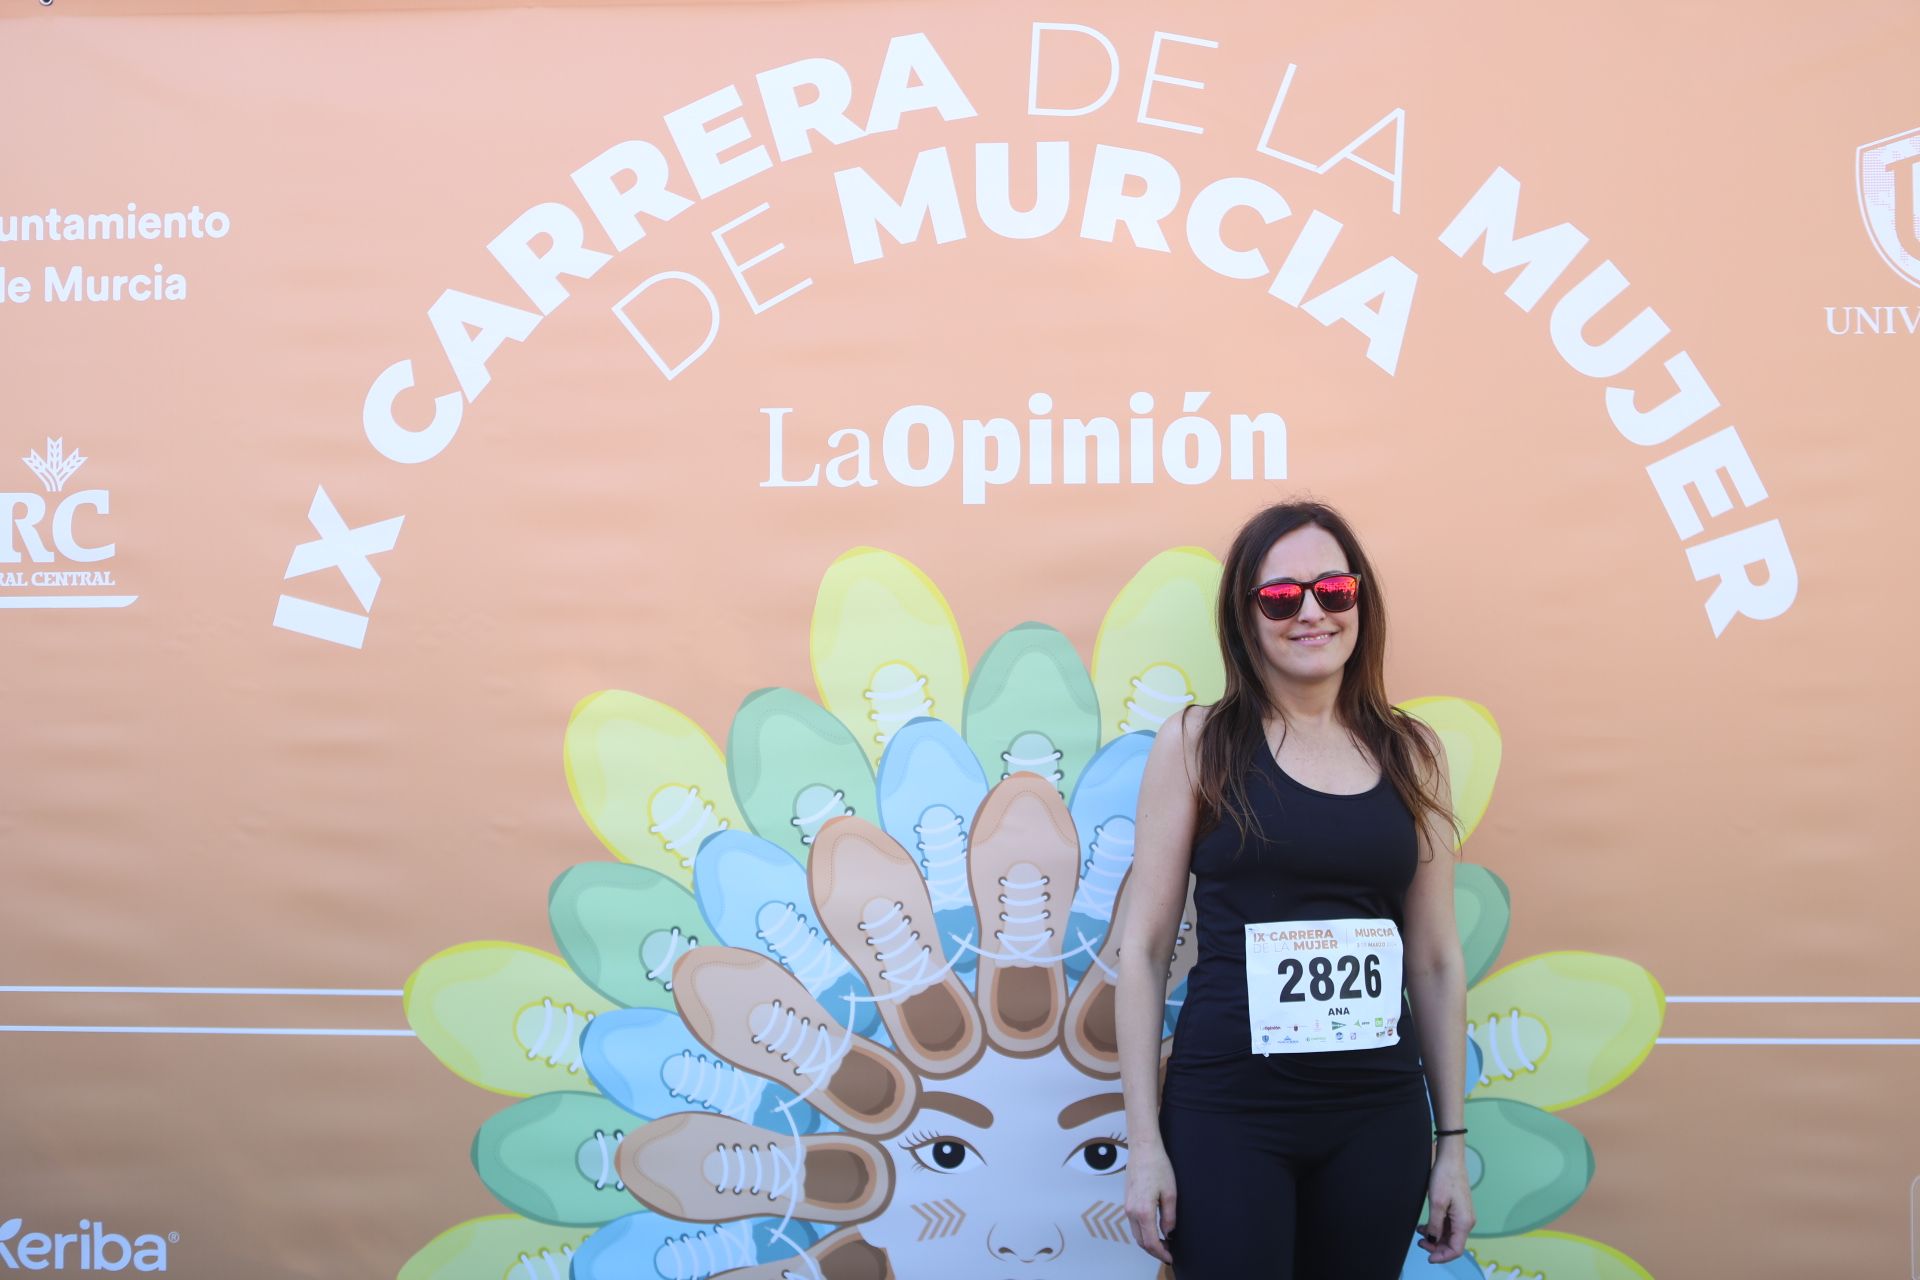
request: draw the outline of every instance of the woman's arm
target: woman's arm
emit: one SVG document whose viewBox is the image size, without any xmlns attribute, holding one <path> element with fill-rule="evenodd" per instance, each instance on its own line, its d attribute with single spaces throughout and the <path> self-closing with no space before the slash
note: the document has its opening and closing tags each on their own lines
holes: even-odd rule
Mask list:
<svg viewBox="0 0 1920 1280">
<path fill-rule="evenodd" d="M 1115 1017 L 1119 1059 L 1129 1138 L 1126 1207 L 1138 1244 L 1157 1259 L 1172 1262 L 1162 1237 L 1175 1226 L 1175 1186 L 1159 1130 L 1160 1050 L 1170 959 L 1178 926 L 1185 905 L 1197 808 L 1193 783 L 1198 732 L 1206 716 L 1203 708 L 1169 719 L 1159 731 L 1145 765 L 1137 809 L 1134 859 L 1127 878 L 1125 911 L 1115 925 L 1120 931 Z"/>
<path fill-rule="evenodd" d="M 1453 837 L 1443 820 L 1429 820 L 1421 834 L 1421 857 L 1406 899 L 1406 984 L 1420 1038 L 1423 1061 L 1437 1129 L 1464 1128 L 1465 1010 L 1465 973 L 1453 906 Z M 1465 1138 L 1452 1135 L 1437 1138 L 1429 1191 L 1430 1215 L 1420 1243 L 1435 1264 L 1461 1256 L 1474 1220 L 1465 1171 Z M 1429 794 L 1449 798 L 1450 784 L 1444 753 L 1436 736 L 1416 721 L 1418 730 L 1434 749 L 1437 769 L 1425 782 Z"/>
</svg>

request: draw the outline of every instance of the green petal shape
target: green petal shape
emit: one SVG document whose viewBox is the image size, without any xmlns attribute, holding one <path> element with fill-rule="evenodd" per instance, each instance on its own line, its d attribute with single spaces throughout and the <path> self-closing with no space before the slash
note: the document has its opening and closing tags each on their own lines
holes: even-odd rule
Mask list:
<svg viewBox="0 0 1920 1280">
<path fill-rule="evenodd" d="M 891 734 L 915 716 L 933 716 L 954 722 L 960 714 L 967 678 L 967 662 L 960 632 L 944 596 L 924 573 L 905 559 L 875 548 L 859 547 L 840 555 L 822 577 L 810 628 L 810 655 L 815 680 L 825 706 L 848 727 L 874 765 Z"/>
<path fill-rule="evenodd" d="M 1491 1236 L 1515 1234 L 1540 1227 L 1566 1211 L 1585 1192 L 1595 1164 L 1590 1146 L 1574 1125 L 1531 1105 L 1504 1099 L 1469 1100 L 1464 1107 L 1469 1174 L 1472 1179 L 1472 1200 L 1477 1219 L 1476 1234 Z"/>
<path fill-rule="evenodd" d="M 1091 680 L 1067 636 L 1050 626 L 1030 622 L 1015 626 L 993 643 L 976 666 L 964 703 L 963 736 L 982 764 L 990 781 L 996 782 L 1014 772 L 1031 771 L 1049 778 L 1063 795 L 1069 794 L 1082 769 L 1099 746 L 1100 726 L 1099 706 Z"/>
<path fill-rule="evenodd" d="M 1224 690 L 1224 671 L 1214 624 L 1215 600 L 1222 570 L 1218 561 L 1204 549 L 1182 546 L 1157 554 L 1121 589 L 1104 618 L 1095 642 L 1091 667 L 1100 710 L 1102 742 L 1135 730 L 1156 731 L 1166 718 L 1187 705 L 1215 703 Z"/>
<path fill-rule="evenodd" d="M 520 1216 L 502 1214 L 470 1219 L 442 1232 L 410 1258 L 399 1270 L 397 1280 L 506 1280 L 524 1275 L 570 1275 L 572 1255 L 593 1230 L 540 1224 Z"/>
<path fill-rule="evenodd" d="M 1492 966 L 1507 938 L 1511 916 L 1510 895 L 1504 882 L 1487 868 L 1474 863 L 1460 863 L 1454 869 L 1454 900 L 1457 928 L 1460 935 L 1468 985 L 1478 982 Z"/>
<path fill-rule="evenodd" d="M 1477 1234 L 1469 1238 L 1469 1248 L 1476 1262 L 1494 1280 L 1599 1280 L 1653 1280 L 1649 1273 L 1630 1257 L 1606 1244 L 1585 1237 L 1557 1231 L 1543 1230 L 1483 1241 Z"/>
<path fill-rule="evenodd" d="M 1484 706 L 1459 697 L 1420 697 L 1397 705 L 1423 721 L 1438 734 L 1447 759 L 1452 805 L 1460 825 L 1462 842 L 1473 833 L 1490 802 L 1501 758 L 1501 738 L 1496 721 Z"/>
<path fill-rule="evenodd" d="M 633 1212 L 638 1206 L 619 1178 L 614 1162 L 615 1148 L 628 1131 L 646 1123 L 597 1093 L 558 1091 L 527 1098 L 487 1118 L 475 1135 L 471 1159 L 484 1184 L 507 1207 L 541 1222 L 593 1226 Z"/>
<path fill-rule="evenodd" d="M 1511 1098 L 1555 1112 L 1604 1093 L 1632 1074 L 1651 1049 L 1664 1018 L 1665 996 L 1660 986 L 1643 967 L 1618 957 L 1566 950 L 1532 956 L 1502 968 L 1468 990 L 1468 1032 L 1483 1051 L 1482 1078 L 1471 1096 Z"/>
<path fill-rule="evenodd" d="M 596 836 L 615 856 L 670 876 L 690 889 L 692 859 L 701 842 L 716 830 L 744 824 L 729 791 L 725 763 L 710 736 L 694 722 L 670 706 L 633 693 L 611 689 L 588 697 L 574 707 L 565 734 L 563 753 L 568 786 L 578 810 Z"/>
<path fill-rule="evenodd" d="M 492 1092 L 521 1096 L 588 1083 L 580 1062 L 579 1035 L 590 1018 L 614 1006 L 590 988 L 557 956 L 510 942 L 482 941 L 456 945 L 429 958 L 407 980 L 403 993 L 404 1015 L 422 1043 L 459 1077 Z"/>
<path fill-rule="evenodd" d="M 591 986 L 621 1006 L 672 1009 L 671 975 L 674 964 L 687 949 L 714 940 L 693 896 L 676 881 L 645 868 L 621 863 L 597 862 L 573 866 L 556 879 L 549 895 L 549 921 L 558 947 L 568 963 Z"/>
<path fill-rule="evenodd" d="M 751 830 L 805 861 L 812 838 L 825 820 L 851 812 L 878 822 L 873 765 L 847 726 L 818 704 L 796 692 L 778 687 L 758 691 L 745 698 L 734 718 L 727 741 L 727 765 L 733 792 Z"/>
</svg>

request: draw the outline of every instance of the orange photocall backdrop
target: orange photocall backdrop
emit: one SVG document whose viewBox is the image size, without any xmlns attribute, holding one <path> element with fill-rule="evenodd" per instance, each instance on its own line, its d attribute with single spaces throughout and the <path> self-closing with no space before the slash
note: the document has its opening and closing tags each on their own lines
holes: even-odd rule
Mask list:
<svg viewBox="0 0 1920 1280">
<path fill-rule="evenodd" d="M 143 1269 L 202 1276 L 393 1276 L 456 1223 L 513 1212 L 475 1176 L 473 1133 L 507 1102 L 437 1061 L 399 991 L 431 955 L 480 938 L 554 951 L 547 890 L 569 866 L 613 858 L 575 794 L 562 742 L 577 703 L 627 689 L 683 712 L 721 747 L 743 697 L 777 685 L 817 699 L 817 607 L 844 553 L 872 546 L 917 568 L 948 605 L 971 664 L 1017 623 L 1048 623 L 1090 664 L 1110 605 L 1155 556 L 1185 546 L 1216 555 L 1262 503 L 1307 493 L 1340 506 L 1364 536 L 1391 604 L 1390 696 L 1463 698 L 1498 723 L 1499 781 L 1464 855 L 1507 887 L 1512 919 L 1499 960 L 1584 951 L 1639 965 L 1663 993 L 1657 1039 L 1630 1073 L 1568 1114 L 1592 1150 L 1591 1176 L 1546 1229 L 1606 1246 L 1506 1277 L 1920 1275 L 1910 1232 L 1920 1151 L 1911 797 L 1913 372 L 1920 354 L 1912 4 L 1457 6 L 835 3 L 553 6 L 9 2 L 0 15 L 0 348 L 4 353 L 0 643 L 9 677 L 0 787 L 0 1224 L 0 1269 L 114 1270 L 116 1233 Z M 432 1274 L 505 1276 L 512 1258 L 448 1263 Z M 982 1263 L 899 1275 L 999 1275 Z M 1112 447 L 1072 431 L 1110 418 Z"/>
</svg>

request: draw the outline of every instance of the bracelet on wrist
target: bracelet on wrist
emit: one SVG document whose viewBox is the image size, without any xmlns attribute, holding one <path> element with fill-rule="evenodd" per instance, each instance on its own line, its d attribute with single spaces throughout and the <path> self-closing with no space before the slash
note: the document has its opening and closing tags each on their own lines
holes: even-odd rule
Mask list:
<svg viewBox="0 0 1920 1280">
<path fill-rule="evenodd" d="M 1459 1135 L 1465 1135 L 1468 1131 L 1465 1127 L 1453 1129 L 1437 1129 L 1434 1131 L 1435 1137 Z"/>
</svg>

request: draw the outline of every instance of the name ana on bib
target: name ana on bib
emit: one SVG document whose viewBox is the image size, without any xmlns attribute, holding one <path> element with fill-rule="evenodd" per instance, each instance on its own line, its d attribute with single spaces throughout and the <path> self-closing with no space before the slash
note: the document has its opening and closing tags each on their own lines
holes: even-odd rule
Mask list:
<svg viewBox="0 0 1920 1280">
<path fill-rule="evenodd" d="M 1246 969 L 1251 1052 L 1258 1054 L 1335 1051 L 1381 1047 L 1397 1043 L 1402 988 L 1403 944 L 1395 923 L 1387 919 L 1348 919 L 1259 923 L 1246 925 Z"/>
</svg>

